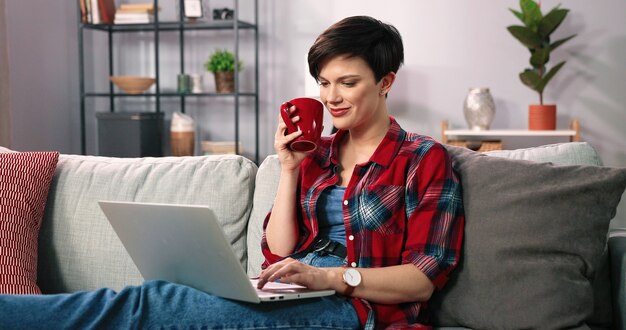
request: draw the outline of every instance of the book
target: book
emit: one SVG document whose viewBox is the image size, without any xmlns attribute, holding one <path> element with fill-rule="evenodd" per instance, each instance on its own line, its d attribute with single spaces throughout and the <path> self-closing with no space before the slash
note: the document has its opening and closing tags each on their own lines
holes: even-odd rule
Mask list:
<svg viewBox="0 0 626 330">
<path fill-rule="evenodd" d="M 116 24 L 136 24 L 149 23 L 153 22 L 153 15 L 146 12 L 142 13 L 136 12 L 122 12 L 118 11 L 115 15 L 114 22 Z"/>
<path fill-rule="evenodd" d="M 87 10 L 85 0 L 78 0 L 80 9 L 81 19 L 81 23 L 85 24 L 88 23 L 87 14 Z"/>
<path fill-rule="evenodd" d="M 115 0 L 98 0 L 100 15 L 102 23 L 107 24 L 113 24 L 115 12 L 116 12 L 115 7 Z"/>
<path fill-rule="evenodd" d="M 142 13 L 148 12 L 146 13 L 154 13 L 154 10 L 152 9 L 136 8 L 138 9 L 128 8 L 119 8 L 118 11 L 122 11 L 126 13 L 133 13 L 137 12 Z"/>
<path fill-rule="evenodd" d="M 153 3 L 134 3 L 130 4 L 128 3 L 124 3 L 120 5 L 119 9 L 122 10 L 154 10 L 154 6 Z"/>
<path fill-rule="evenodd" d="M 144 24 L 151 23 L 153 22 L 152 18 L 146 19 L 121 19 L 117 18 L 114 20 L 114 24 Z"/>
<path fill-rule="evenodd" d="M 90 6 L 91 12 L 90 10 L 91 22 L 93 24 L 99 24 L 101 23 L 100 14 L 98 6 L 98 0 L 90 0 Z"/>
<path fill-rule="evenodd" d="M 115 19 L 146 19 L 152 17 L 152 15 L 148 13 L 121 13 L 119 12 L 115 14 Z"/>
<path fill-rule="evenodd" d="M 91 0 L 83 0 L 85 7 L 86 23 L 90 24 L 92 23 L 91 6 Z"/>
</svg>

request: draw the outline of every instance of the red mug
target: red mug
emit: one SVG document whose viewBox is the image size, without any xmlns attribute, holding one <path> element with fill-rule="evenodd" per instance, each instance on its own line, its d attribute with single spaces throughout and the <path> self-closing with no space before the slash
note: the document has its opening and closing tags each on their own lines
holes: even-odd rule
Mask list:
<svg viewBox="0 0 626 330">
<path fill-rule="evenodd" d="M 289 146 L 291 150 L 301 152 L 307 152 L 315 150 L 322 133 L 323 127 L 323 119 L 324 105 L 319 101 L 312 98 L 296 98 L 281 105 L 280 114 L 287 127 L 286 135 L 298 131 L 302 131 L 302 135 L 296 138 Z M 291 116 L 299 116 L 300 120 L 296 123 L 292 123 Z M 295 105 L 295 111 L 290 114 L 289 109 Z"/>
</svg>

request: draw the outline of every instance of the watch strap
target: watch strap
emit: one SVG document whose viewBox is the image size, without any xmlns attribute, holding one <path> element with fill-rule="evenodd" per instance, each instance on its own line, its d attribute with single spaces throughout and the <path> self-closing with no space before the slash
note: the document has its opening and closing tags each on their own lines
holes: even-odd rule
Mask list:
<svg viewBox="0 0 626 330">
<path fill-rule="evenodd" d="M 344 282 L 347 286 L 347 289 L 341 294 L 348 297 L 351 296 L 355 289 L 355 287 L 351 286 L 348 284 Z"/>
</svg>

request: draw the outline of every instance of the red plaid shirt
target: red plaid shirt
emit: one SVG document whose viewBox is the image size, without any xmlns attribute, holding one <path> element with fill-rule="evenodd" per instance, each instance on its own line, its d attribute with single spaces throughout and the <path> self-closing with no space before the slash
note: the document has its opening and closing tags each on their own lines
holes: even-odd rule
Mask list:
<svg viewBox="0 0 626 330">
<path fill-rule="evenodd" d="M 391 116 L 391 127 L 369 162 L 355 166 L 350 182 L 345 191 L 343 211 L 346 236 L 348 265 L 355 267 L 381 267 L 413 263 L 439 288 L 444 285 L 450 272 L 458 262 L 462 242 L 464 219 L 461 186 L 452 169 L 451 161 L 445 149 L 431 138 L 404 131 Z M 301 211 L 298 217 L 300 227 L 298 244 L 295 252 L 303 251 L 313 242 L 318 234 L 317 200 L 323 189 L 338 182 L 338 143 L 347 132 L 340 129 L 335 135 L 323 138 L 317 150 L 302 162 L 300 171 L 298 207 Z M 386 305 L 373 303 L 353 297 L 352 302 L 364 327 L 421 328 L 427 320 L 426 303 L 418 302 Z M 283 258 L 271 253 L 263 234 L 262 247 L 265 259 L 264 267 Z"/>
</svg>

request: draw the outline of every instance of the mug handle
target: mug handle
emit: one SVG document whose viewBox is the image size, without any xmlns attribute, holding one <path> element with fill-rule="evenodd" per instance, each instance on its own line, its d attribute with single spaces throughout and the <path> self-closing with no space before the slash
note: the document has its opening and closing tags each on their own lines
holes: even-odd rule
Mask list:
<svg viewBox="0 0 626 330">
<path fill-rule="evenodd" d="M 281 116 L 287 127 L 288 131 L 291 131 L 292 133 L 297 131 L 298 129 L 291 120 L 289 109 L 294 105 L 290 102 L 286 102 L 281 105 L 281 110 L 280 112 Z"/>
</svg>

